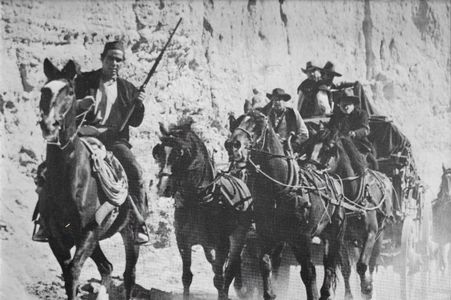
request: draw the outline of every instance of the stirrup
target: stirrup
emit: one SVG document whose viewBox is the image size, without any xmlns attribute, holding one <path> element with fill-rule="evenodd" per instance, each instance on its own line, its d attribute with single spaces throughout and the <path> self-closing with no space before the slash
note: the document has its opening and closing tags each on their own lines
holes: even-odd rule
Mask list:
<svg viewBox="0 0 451 300">
<path fill-rule="evenodd" d="M 134 241 L 135 245 L 144 245 L 148 243 L 149 243 L 150 239 L 149 236 L 149 232 L 147 227 L 148 226 L 144 224 L 141 226 L 137 227 L 134 231 Z"/>
<path fill-rule="evenodd" d="M 39 223 L 39 221 L 35 221 L 32 237 L 32 240 L 36 242 L 48 242 L 48 235 L 47 233 Z"/>
</svg>

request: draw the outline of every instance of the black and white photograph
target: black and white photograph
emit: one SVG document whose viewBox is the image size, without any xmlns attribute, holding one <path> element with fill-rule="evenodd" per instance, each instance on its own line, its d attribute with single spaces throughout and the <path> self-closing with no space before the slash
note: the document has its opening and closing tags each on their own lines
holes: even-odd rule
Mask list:
<svg viewBox="0 0 451 300">
<path fill-rule="evenodd" d="M 0 88 L 0 299 L 8 300 L 336 300 L 451 300 L 451 0 L 1 0 Z"/>
</svg>

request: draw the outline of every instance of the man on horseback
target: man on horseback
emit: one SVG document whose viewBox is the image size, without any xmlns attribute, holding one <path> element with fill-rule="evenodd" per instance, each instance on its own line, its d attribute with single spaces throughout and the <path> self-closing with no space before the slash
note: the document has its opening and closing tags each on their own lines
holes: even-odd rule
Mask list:
<svg viewBox="0 0 451 300">
<path fill-rule="evenodd" d="M 367 138 L 370 132 L 369 121 L 369 117 L 367 112 L 359 108 L 360 99 L 356 96 L 345 95 L 337 99 L 337 105 L 339 109 L 332 116 L 328 124 L 328 128 L 333 132 L 337 131 L 341 134 L 351 137 L 359 151 L 365 156 L 372 167 L 372 169 L 377 170 L 377 162 L 374 156 L 374 149 L 371 143 Z"/>
<path fill-rule="evenodd" d="M 77 101 L 78 112 L 89 110 L 82 126 L 79 130 L 79 134 L 83 136 L 92 136 L 98 138 L 105 146 L 121 163 L 128 177 L 129 192 L 141 215 L 146 211 L 146 197 L 144 183 L 142 176 L 142 170 L 131 150 L 131 146 L 129 142 L 129 126 L 137 127 L 141 124 L 144 116 L 144 107 L 143 102 L 145 95 L 144 91 L 140 91 L 132 84 L 126 80 L 118 77 L 118 72 L 125 59 L 125 53 L 123 45 L 120 41 L 107 42 L 101 55 L 102 68 L 95 71 L 83 73 L 75 78 L 75 93 Z M 143 244 L 149 241 L 146 224 L 136 224 L 135 244 Z M 40 229 L 33 235 L 33 241 L 47 241 L 47 232 L 41 223 Z"/>
<path fill-rule="evenodd" d="M 297 110 L 286 106 L 286 102 L 291 99 L 291 95 L 286 94 L 284 90 L 280 88 L 275 88 L 270 95 L 268 92 L 267 96 L 271 101 L 270 105 L 265 106 L 264 110 L 267 110 L 264 112 L 268 117 L 276 133 L 283 143 L 287 142 L 290 135 L 293 134 L 291 145 L 293 149 L 293 152 L 299 152 L 301 146 L 309 137 L 308 130 L 301 116 Z"/>
</svg>

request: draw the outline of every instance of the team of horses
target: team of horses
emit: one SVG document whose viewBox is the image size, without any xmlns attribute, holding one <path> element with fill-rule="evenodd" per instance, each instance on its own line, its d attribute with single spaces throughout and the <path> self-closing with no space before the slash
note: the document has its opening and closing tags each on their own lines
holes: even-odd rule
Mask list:
<svg viewBox="0 0 451 300">
<path fill-rule="evenodd" d="M 217 171 L 204 143 L 193 131 L 190 122 L 169 128 L 161 126 L 161 142 L 153 148 L 153 155 L 160 168 L 158 176 L 158 194 L 175 198 L 175 231 L 177 244 L 183 263 L 182 278 L 184 299 L 189 299 L 193 275 L 191 271 L 191 246 L 201 245 L 214 273 L 213 283 L 218 292 L 218 299 L 228 299 L 229 287 L 235 278 L 235 286 L 239 291 L 241 276 L 241 255 L 249 229 L 254 221 L 258 239 L 254 254 L 258 260 L 262 278 L 264 299 L 276 299 L 271 276 L 280 266 L 280 254 L 285 244 L 289 246 L 301 268 L 300 276 L 305 286 L 307 299 L 330 299 L 334 297 L 339 266 L 345 280 L 345 298 L 352 299 L 349 281 L 352 259 L 356 258 L 362 294 L 370 299 L 373 291 L 372 277 L 380 251 L 385 224 L 393 221 L 393 187 L 386 176 L 369 168 L 350 139 L 335 132 L 321 131 L 306 143 L 304 149 L 307 158 L 300 160 L 292 151 L 289 141 L 285 144 L 280 141 L 266 115 L 254 108 L 236 120 L 231 128 L 231 135 L 224 144 L 234 167 L 246 171 L 248 187 L 253 199 L 252 210 L 236 210 L 224 201 L 219 192 L 221 173 Z M 89 256 L 94 260 L 102 277 L 102 285 L 108 289 L 112 267 L 100 248 L 99 241 L 119 232 L 123 238 L 126 254 L 126 263 L 124 275 L 125 299 L 131 299 L 135 278 L 135 268 L 140 248 L 134 244 L 131 221 L 133 206 L 126 201 L 120 208 L 117 216 L 100 224 L 94 222 L 96 209 L 105 201 L 105 194 L 98 187 L 90 166 L 90 155 L 77 133 L 80 125 L 76 121 L 74 86 L 75 64 L 70 60 L 61 71 L 45 59 L 44 68 L 48 81 L 41 91 L 40 107 L 41 117 L 40 125 L 45 139 L 49 142 L 47 149 L 48 174 L 46 184 L 48 193 L 39 208 L 43 219 L 50 232 L 49 244 L 62 269 L 68 300 L 77 299 L 78 281 L 83 264 Z M 444 170 L 441 195 L 434 206 L 440 226 L 447 222 L 449 228 L 450 201 L 445 201 L 449 196 L 451 170 Z M 317 287 L 315 266 L 312 260 L 312 246 L 319 237 L 323 247 L 324 279 L 319 293 Z M 451 241 L 451 236 L 448 231 L 436 236 L 443 245 Z M 70 250 L 74 245 L 75 253 L 71 257 Z"/>
</svg>

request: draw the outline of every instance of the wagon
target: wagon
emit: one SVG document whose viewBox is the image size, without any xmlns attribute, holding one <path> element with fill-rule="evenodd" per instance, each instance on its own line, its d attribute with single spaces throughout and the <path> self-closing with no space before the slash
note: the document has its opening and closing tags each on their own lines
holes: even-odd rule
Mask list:
<svg viewBox="0 0 451 300">
<path fill-rule="evenodd" d="M 362 108 L 370 114 L 370 134 L 369 139 L 375 147 L 380 171 L 388 176 L 392 182 L 399 205 L 399 215 L 396 222 L 389 222 L 384 231 L 383 243 L 379 264 L 383 266 L 393 266 L 394 271 L 400 274 L 400 287 L 402 299 L 409 299 L 409 291 L 414 290 L 412 286 L 413 277 L 420 272 L 428 272 L 429 250 L 431 232 L 432 212 L 430 202 L 425 200 L 423 184 L 418 174 L 412 154 L 410 141 L 401 132 L 389 118 L 378 114 L 365 95 L 361 86 L 355 87 L 355 94 L 360 96 Z M 242 256 L 242 288 L 237 290 L 238 295 L 244 296 L 257 290 L 261 291 L 261 280 L 255 256 L 254 246 L 256 238 L 255 234 L 251 231 Z M 290 265 L 298 265 L 289 249 L 285 249 L 282 253 L 282 260 L 276 280 L 276 290 L 281 299 L 287 298 Z M 319 124 L 328 122 L 328 117 L 304 119 L 310 130 L 319 127 Z M 312 250 L 315 264 L 322 265 L 322 246 L 320 242 Z M 426 284 L 426 280 L 420 281 Z M 422 288 L 423 292 L 428 289 Z"/>
</svg>

